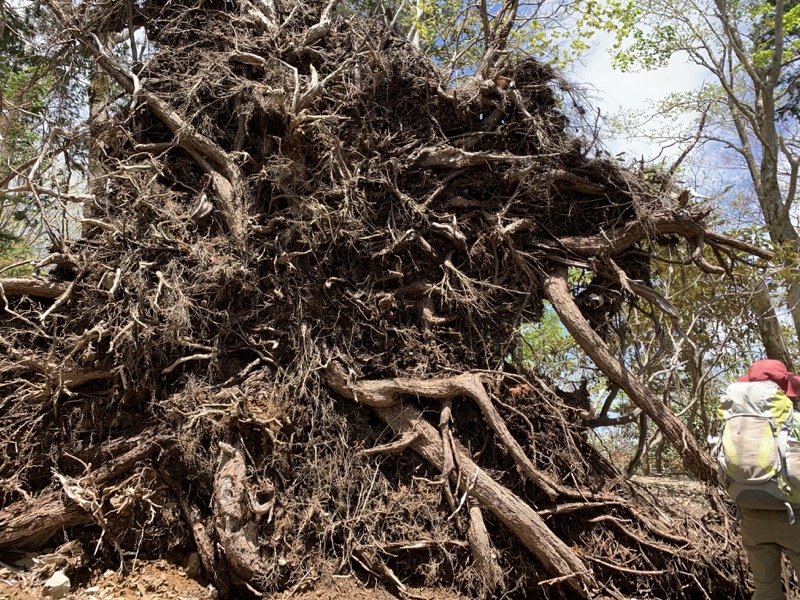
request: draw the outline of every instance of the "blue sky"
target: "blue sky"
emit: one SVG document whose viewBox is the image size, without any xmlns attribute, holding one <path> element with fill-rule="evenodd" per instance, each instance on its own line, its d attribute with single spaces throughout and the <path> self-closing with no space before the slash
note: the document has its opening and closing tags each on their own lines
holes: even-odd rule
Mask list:
<svg viewBox="0 0 800 600">
<path fill-rule="evenodd" d="M 623 110 L 638 109 L 647 110 L 650 105 L 671 93 L 698 89 L 708 74 L 702 67 L 686 62 L 682 57 L 674 57 L 667 67 L 653 71 L 631 72 L 624 73 L 612 68 L 612 59 L 609 53 L 613 40 L 609 34 L 597 34 L 593 39 L 593 47 L 588 56 L 579 64 L 574 65 L 565 73 L 569 79 L 579 85 L 588 86 L 588 91 L 594 108 L 599 108 L 602 114 L 609 117 Z M 645 159 L 656 154 L 659 150 L 649 148 L 645 145 L 627 140 L 611 140 L 604 131 L 604 142 L 612 153 L 625 150 L 633 157 L 644 153 Z"/>
</svg>

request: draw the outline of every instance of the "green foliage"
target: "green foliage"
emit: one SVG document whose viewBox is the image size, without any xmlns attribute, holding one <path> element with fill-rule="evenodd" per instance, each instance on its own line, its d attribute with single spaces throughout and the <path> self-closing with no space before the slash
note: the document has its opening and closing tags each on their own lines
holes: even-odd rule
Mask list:
<svg viewBox="0 0 800 600">
<path fill-rule="evenodd" d="M 753 31 L 751 35 L 753 46 L 753 55 L 755 64 L 761 69 L 766 69 L 771 65 L 774 59 L 775 51 L 776 5 L 774 1 L 769 1 L 751 6 L 748 16 L 753 21 Z M 783 48 L 781 59 L 782 63 L 788 63 L 800 55 L 800 2 L 796 0 L 788 0 L 783 7 L 784 12 L 782 20 Z M 797 68 L 789 69 L 796 74 Z"/>
<path fill-rule="evenodd" d="M 523 324 L 520 329 L 521 347 L 521 359 L 523 365 L 533 367 L 540 372 L 551 374 L 554 379 L 564 382 L 573 375 L 580 363 L 582 352 L 576 342 L 561 323 L 559 317 L 546 302 L 542 319 L 536 323 Z"/>
<path fill-rule="evenodd" d="M 514 11 L 511 3 L 489 3 L 485 5 L 488 14 L 483 18 L 481 4 L 452 0 L 419 0 L 415 2 L 377 2 L 373 0 L 355 0 L 349 4 L 349 9 L 364 14 L 383 16 L 388 20 L 393 19 L 396 27 L 407 34 L 410 40 L 418 41 L 421 51 L 432 58 L 441 66 L 451 71 L 455 77 L 473 73 L 490 45 L 495 41 L 494 34 L 505 26 L 511 25 L 507 43 L 500 45 L 497 61 L 508 53 L 533 56 L 553 66 L 563 66 L 589 50 L 591 38 L 598 28 L 596 24 L 599 17 L 593 15 L 592 10 L 600 10 L 600 3 L 593 0 L 588 3 L 563 3 L 546 0 L 518 3 Z"/>
<path fill-rule="evenodd" d="M 677 31 L 673 25 L 666 24 L 654 30 L 631 29 L 629 35 L 632 41 L 626 49 L 622 50 L 621 41 L 617 42 L 616 48 L 621 49 L 614 57 L 613 63 L 616 68 L 626 72 L 641 68 L 648 70 L 665 67 L 668 63 L 672 55 L 671 49 L 675 48 L 678 38 Z"/>
<path fill-rule="evenodd" d="M 775 0 L 726 2 L 727 16 L 736 28 L 728 37 L 724 32 L 719 13 L 714 3 L 704 0 L 648 0 L 621 12 L 615 1 L 606 4 L 601 13 L 604 17 L 594 22 L 598 28 L 615 34 L 616 40 L 613 50 L 613 65 L 622 71 L 649 70 L 665 67 L 675 54 L 684 54 L 691 61 L 706 67 L 733 84 L 743 73 L 742 60 L 751 61 L 756 69 L 766 69 L 773 63 L 775 50 L 775 27 L 776 7 Z M 779 103 L 778 112 L 796 112 L 798 99 L 797 84 L 798 67 L 795 63 L 800 55 L 800 0 L 787 0 L 782 21 L 783 49 L 781 60 L 782 77 L 776 97 L 781 98 L 785 94 L 791 100 L 784 106 Z M 736 59 L 725 65 L 725 55 L 733 46 L 734 36 L 740 52 L 730 54 Z M 744 96 L 748 92 L 734 87 L 733 92 Z"/>
<path fill-rule="evenodd" d="M 636 22 L 621 17 L 607 27 L 616 34 L 615 65 L 624 69 L 660 67 L 677 55 L 705 69 L 706 82 L 694 91 L 671 94 L 654 106 L 652 111 L 624 124 L 629 132 L 642 133 L 641 123 L 648 122 L 647 139 L 659 141 L 662 147 L 685 148 L 691 143 L 704 150 L 705 172 L 711 163 L 725 174 L 730 185 L 745 196 L 755 209 L 744 212 L 742 218 L 770 223 L 769 237 L 762 231 L 731 231 L 733 236 L 748 235 L 764 247 L 767 238 L 784 242 L 797 251 L 800 239 L 792 229 L 782 227 L 786 202 L 792 202 L 787 193 L 795 188 L 794 176 L 781 164 L 797 164 L 798 130 L 780 120 L 800 115 L 797 79 L 799 59 L 798 0 L 742 0 L 720 3 L 703 0 L 648 0 L 638 6 L 641 12 Z M 744 321 L 753 316 L 742 311 L 750 300 L 749 290 L 720 289 L 708 304 L 729 302 L 715 310 L 715 320 L 730 319 L 723 325 L 734 327 L 734 331 L 747 331 Z M 768 276 L 777 297 L 785 296 L 785 284 L 794 282 L 779 270 Z M 709 345 L 723 334 L 722 323 L 697 319 L 696 328 L 708 327 Z M 757 336 L 749 337 L 752 347 L 743 343 L 732 353 L 740 357 L 751 356 L 761 348 Z M 785 11 L 779 28 L 775 25 L 781 8 Z M 714 354 L 724 363 L 725 355 L 715 350 Z M 720 199 L 731 204 L 734 194 Z M 718 289 L 717 282 L 705 284 Z M 739 211 L 729 204 L 731 213 Z M 778 39 L 783 43 L 779 54 Z"/>
<path fill-rule="evenodd" d="M 0 131 L 4 140 L 0 143 L 0 156 L 3 160 L 0 169 L 0 177 L 7 176 L 11 166 L 22 158 L 33 154 L 41 141 L 41 131 L 37 126 L 42 119 L 43 112 L 47 107 L 47 95 L 53 80 L 36 65 L 28 64 L 3 75 L 3 83 L 2 93 L 4 104 L 4 110 L 0 119 Z"/>
<path fill-rule="evenodd" d="M 84 84 L 88 60 L 67 47 L 54 45 L 49 37 L 56 30 L 52 15 L 38 0 L 2 5 L 4 26 L 0 30 L 0 149 L 0 180 L 5 190 L 0 196 L 0 263 L 11 264 L 40 250 L 45 243 L 41 238 L 43 231 L 42 211 L 49 214 L 50 222 L 57 223 L 64 216 L 54 199 L 42 194 L 37 199 L 27 189 L 30 183 L 27 178 L 32 166 L 36 164 L 35 184 L 49 188 L 67 189 L 75 177 L 80 178 L 85 167 L 85 153 L 78 143 L 70 147 L 58 132 L 66 132 L 84 116 L 86 103 Z M 59 155 L 40 156 L 48 139 L 52 141 L 51 148 L 63 144 L 70 148 Z"/>
<path fill-rule="evenodd" d="M 786 88 L 786 99 L 777 111 L 781 119 L 791 118 L 800 121 L 800 64 L 796 59 L 790 68 L 785 69 L 782 75 L 781 84 Z M 800 56 L 800 0 L 791 0 L 785 7 L 783 23 L 785 36 L 784 45 L 784 60 L 788 62 Z"/>
<path fill-rule="evenodd" d="M 30 264 L 17 265 L 32 258 L 34 254 L 33 249 L 16 237 L 0 232 L 0 276 L 5 277 L 17 276 L 30 274 L 32 271 Z"/>
</svg>

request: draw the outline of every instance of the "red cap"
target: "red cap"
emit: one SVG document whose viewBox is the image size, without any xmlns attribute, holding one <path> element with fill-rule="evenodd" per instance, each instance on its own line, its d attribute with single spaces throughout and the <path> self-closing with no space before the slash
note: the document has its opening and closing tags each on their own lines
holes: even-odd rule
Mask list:
<svg viewBox="0 0 800 600">
<path fill-rule="evenodd" d="M 772 381 L 778 384 L 788 396 L 796 397 L 800 395 L 800 375 L 789 372 L 785 365 L 780 361 L 772 359 L 765 359 L 754 362 L 750 367 L 747 374 L 739 378 L 737 381 L 742 382 Z"/>
</svg>

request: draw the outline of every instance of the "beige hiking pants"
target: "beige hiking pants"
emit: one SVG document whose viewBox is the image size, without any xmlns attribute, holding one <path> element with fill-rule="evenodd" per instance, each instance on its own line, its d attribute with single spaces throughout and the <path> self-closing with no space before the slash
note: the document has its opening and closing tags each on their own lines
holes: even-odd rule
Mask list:
<svg viewBox="0 0 800 600">
<path fill-rule="evenodd" d="M 747 553 L 754 578 L 755 591 L 752 600 L 784 600 L 786 595 L 782 588 L 782 552 L 791 560 L 796 573 L 800 578 L 800 510 L 796 511 L 796 521 L 790 525 L 787 511 L 778 510 L 758 510 L 741 508 L 741 529 L 744 547 Z"/>
</svg>

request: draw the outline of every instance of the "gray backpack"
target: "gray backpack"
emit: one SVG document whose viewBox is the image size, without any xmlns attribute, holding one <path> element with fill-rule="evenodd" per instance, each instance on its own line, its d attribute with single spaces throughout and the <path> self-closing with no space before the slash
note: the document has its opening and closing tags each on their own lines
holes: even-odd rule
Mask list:
<svg viewBox="0 0 800 600">
<path fill-rule="evenodd" d="M 769 381 L 754 382 L 736 382 L 729 386 L 720 402 L 718 413 L 722 425 L 719 439 L 714 449 L 719 467 L 719 479 L 735 503 L 741 507 L 760 509 L 788 509 L 790 522 L 794 521 L 794 508 L 800 506 L 800 428 L 795 423 L 795 411 L 791 400 L 776 383 Z"/>
</svg>

